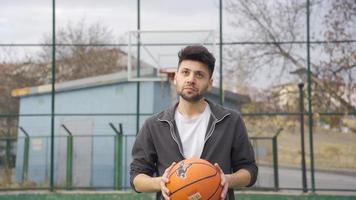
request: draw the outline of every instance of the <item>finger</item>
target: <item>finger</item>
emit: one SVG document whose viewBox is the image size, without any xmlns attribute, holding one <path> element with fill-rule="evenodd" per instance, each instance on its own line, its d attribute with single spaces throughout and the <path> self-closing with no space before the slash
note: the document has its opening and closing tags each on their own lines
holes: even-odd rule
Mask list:
<svg viewBox="0 0 356 200">
<path fill-rule="evenodd" d="M 166 183 L 162 181 L 160 182 L 161 190 L 163 190 L 165 193 L 169 194 L 170 192 L 168 188 L 166 187 Z"/>
<path fill-rule="evenodd" d="M 161 177 L 161 181 L 166 184 L 167 182 L 168 184 L 169 180 L 166 174 L 165 176 L 163 176 Z"/>
<path fill-rule="evenodd" d="M 216 168 L 220 173 L 224 173 L 220 167 L 218 163 L 215 163 L 214 165 Z"/>
<path fill-rule="evenodd" d="M 165 199 L 169 199 L 169 197 L 170 193 L 168 189 L 163 182 L 159 183 L 162 185 L 160 185 L 161 187 L 161 191 L 162 195 Z"/>
<path fill-rule="evenodd" d="M 222 176 L 221 181 L 221 186 L 223 186 L 227 183 L 226 182 L 225 176 Z"/>
<path fill-rule="evenodd" d="M 166 169 L 169 171 L 170 171 L 172 167 L 177 163 L 175 162 L 174 162 Z"/>
<path fill-rule="evenodd" d="M 215 163 L 214 165 L 219 172 L 221 177 L 221 186 L 224 186 L 226 182 L 225 175 L 224 173 L 218 164 L 219 163 Z"/>
<path fill-rule="evenodd" d="M 166 167 L 166 171 L 165 169 L 164 175 L 167 175 L 170 171 L 172 167 L 177 163 L 173 162 L 167 169 Z"/>
<path fill-rule="evenodd" d="M 228 189 L 228 184 L 225 184 L 222 191 L 221 195 L 221 199 L 225 199 L 227 195 Z"/>
<path fill-rule="evenodd" d="M 169 181 L 168 175 L 171 169 L 176 163 L 174 161 L 165 171 L 161 178 L 162 181 L 167 184 Z"/>
<path fill-rule="evenodd" d="M 170 198 L 169 199 L 170 192 L 168 188 L 166 186 L 167 183 L 169 183 L 169 180 L 168 175 L 171 169 L 176 163 L 174 161 L 164 172 L 161 178 L 160 184 L 162 196 L 163 196 L 165 200 L 169 200 Z"/>
<path fill-rule="evenodd" d="M 228 183 L 227 181 L 224 173 L 220 167 L 218 163 L 215 163 L 214 165 L 219 172 L 221 176 L 221 185 L 223 188 L 221 195 L 221 199 L 225 199 L 227 195 L 228 189 Z"/>
<path fill-rule="evenodd" d="M 167 183 L 169 183 L 169 180 L 168 175 L 171 169 L 176 163 L 174 161 L 165 171 L 161 178 L 161 182 L 160 183 L 162 195 L 165 199 L 170 199 L 169 197 L 170 193 L 169 189 L 166 186 Z"/>
<path fill-rule="evenodd" d="M 165 200 L 169 200 L 170 199 L 168 195 L 163 192 L 162 191 L 162 196 L 163 196 Z"/>
<path fill-rule="evenodd" d="M 170 192 L 168 188 L 166 186 L 166 182 L 162 179 L 161 178 L 160 184 L 161 190 L 163 194 L 166 194 L 166 196 L 170 194 Z"/>
</svg>

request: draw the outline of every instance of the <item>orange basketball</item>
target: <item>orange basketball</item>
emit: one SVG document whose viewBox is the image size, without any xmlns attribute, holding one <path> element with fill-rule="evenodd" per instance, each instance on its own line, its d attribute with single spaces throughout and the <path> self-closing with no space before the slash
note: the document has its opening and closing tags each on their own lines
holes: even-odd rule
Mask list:
<svg viewBox="0 0 356 200">
<path fill-rule="evenodd" d="M 217 170 L 212 164 L 207 161 L 202 159 L 193 158 L 191 159 L 185 159 L 173 166 L 169 174 L 168 175 L 169 183 L 166 185 L 170 192 L 170 200 L 215 200 L 220 199 L 222 188 L 220 184 L 221 180 L 220 174 Z"/>
</svg>

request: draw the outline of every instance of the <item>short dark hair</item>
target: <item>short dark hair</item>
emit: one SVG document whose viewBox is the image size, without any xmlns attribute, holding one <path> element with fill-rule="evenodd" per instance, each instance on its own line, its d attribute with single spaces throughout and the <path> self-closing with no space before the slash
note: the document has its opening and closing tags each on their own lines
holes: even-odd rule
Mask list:
<svg viewBox="0 0 356 200">
<path fill-rule="evenodd" d="M 189 60 L 198 61 L 203 63 L 207 65 L 211 77 L 214 71 L 215 64 L 215 60 L 216 60 L 212 53 L 205 47 L 201 45 L 192 45 L 190 46 L 186 46 L 185 48 L 181 49 L 178 55 L 179 60 L 178 64 L 178 68 L 179 66 L 183 60 Z"/>
</svg>

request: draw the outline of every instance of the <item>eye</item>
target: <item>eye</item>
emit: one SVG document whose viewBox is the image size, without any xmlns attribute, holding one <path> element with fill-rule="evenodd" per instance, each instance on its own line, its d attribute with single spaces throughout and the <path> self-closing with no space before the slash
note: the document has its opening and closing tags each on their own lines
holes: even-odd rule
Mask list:
<svg viewBox="0 0 356 200">
<path fill-rule="evenodd" d="M 196 75 L 196 77 L 200 79 L 205 77 L 204 76 L 203 74 L 198 72 Z"/>
<path fill-rule="evenodd" d="M 188 75 L 189 73 L 189 71 L 187 70 L 183 70 L 180 72 L 184 75 Z"/>
</svg>

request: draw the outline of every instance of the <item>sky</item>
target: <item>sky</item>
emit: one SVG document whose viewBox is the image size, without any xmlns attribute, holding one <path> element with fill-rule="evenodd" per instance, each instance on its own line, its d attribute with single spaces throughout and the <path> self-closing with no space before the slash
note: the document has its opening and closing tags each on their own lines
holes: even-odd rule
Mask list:
<svg viewBox="0 0 356 200">
<path fill-rule="evenodd" d="M 140 6 L 141 14 L 140 18 L 141 30 L 197 30 L 206 29 L 218 31 L 219 25 L 219 19 L 218 0 L 196 0 L 192 1 L 188 0 L 173 1 L 161 0 L 140 0 Z M 111 41 L 128 43 L 128 31 L 137 30 L 137 1 L 133 0 L 103 0 L 99 1 L 95 0 L 56 0 L 56 30 L 60 27 L 66 27 L 69 22 L 75 24 L 84 20 L 87 25 L 98 23 L 110 29 L 115 37 Z M 52 0 L 0 0 L 0 44 L 36 44 L 43 43 L 45 35 L 51 35 L 52 31 Z M 35 55 L 42 47 L 11 47 L 11 55 L 23 57 Z M 0 61 L 14 59 L 7 55 L 0 55 Z M 162 41 L 159 34 L 155 34 L 155 41 Z M 178 34 L 177 37 L 189 37 L 189 34 Z M 171 52 L 174 50 L 167 50 Z"/>
<path fill-rule="evenodd" d="M 140 0 L 141 30 L 214 30 L 218 32 L 219 26 L 219 11 L 218 0 L 182 0 L 178 1 L 156 0 Z M 56 28 L 64 27 L 69 23 L 77 23 L 84 20 L 87 25 L 98 23 L 111 29 L 115 38 L 111 41 L 128 42 L 128 31 L 137 30 L 137 1 L 133 0 L 103 0 L 99 1 L 95 0 L 56 0 Z M 0 44 L 36 44 L 43 43 L 43 39 L 45 35 L 50 35 L 52 31 L 52 0 L 0 0 Z M 188 42 L 202 42 L 201 38 L 206 38 L 206 34 L 187 33 L 185 34 L 175 34 L 176 39 L 172 38 L 171 40 L 163 38 L 171 38 L 170 34 L 161 35 L 157 34 L 153 36 L 155 42 L 166 42 L 170 43 L 177 42 L 179 37 L 181 43 Z M 42 47 L 12 47 L 11 50 L 13 57 L 22 57 L 35 55 Z M 160 59 L 170 62 L 169 67 L 176 64 L 176 59 L 170 59 L 173 51 L 175 56 L 179 49 L 163 47 L 157 50 L 163 52 L 164 56 L 160 56 Z M 0 57 L 0 61 L 14 59 L 7 54 Z M 148 55 L 143 51 L 142 56 Z M 189 37 L 196 38 L 192 40 L 188 39 Z M 152 60 L 147 60 L 147 62 L 152 62 Z M 218 37 L 217 34 L 213 40 Z M 187 38 L 186 42 L 183 38 Z"/>
<path fill-rule="evenodd" d="M 219 0 L 141 0 L 141 30 L 199 30 L 204 29 L 215 30 L 218 38 L 219 24 Z M 128 37 L 127 32 L 137 29 L 137 0 L 132 0 L 56 0 L 56 28 L 60 27 L 64 27 L 69 23 L 76 23 L 83 20 L 88 24 L 95 23 L 99 23 L 111 29 L 115 37 L 114 41 L 119 41 L 123 38 L 127 41 Z M 42 42 L 44 35 L 51 35 L 52 27 L 52 0 L 0 0 L 0 44 L 37 44 Z M 11 47 L 13 55 L 34 55 L 42 47 Z M 224 34 L 232 36 L 241 35 L 248 35 L 240 28 L 232 28 L 229 24 L 226 14 L 223 23 Z M 317 28 L 320 21 L 314 19 L 321 15 L 320 10 L 317 12 L 313 12 L 311 26 L 313 32 L 318 33 Z M 263 71 L 254 83 L 263 86 L 270 85 L 265 83 L 268 78 Z M 163 41 L 163 37 L 156 35 L 156 41 Z M 224 41 L 230 41 L 229 37 L 224 35 Z M 0 62 L 7 58 L 0 56 Z M 168 51 L 161 47 L 161 51 Z M 302 55 L 306 55 L 303 49 Z M 217 50 L 215 56 L 218 57 Z M 215 41 L 219 41 L 216 37 Z"/>
<path fill-rule="evenodd" d="M 216 0 L 198 0 L 192 1 L 188 0 L 176 1 L 154 0 L 145 1 L 141 0 L 141 30 L 163 30 L 212 29 L 218 29 L 218 8 Z M 37 43 L 41 41 L 43 34 L 50 33 L 52 29 L 52 0 L 0 0 L 0 43 Z M 68 0 L 56 0 L 56 22 L 57 26 L 64 26 L 69 22 L 75 22 L 84 19 L 89 23 L 94 22 L 98 22 L 111 28 L 116 35 L 121 35 L 128 31 L 137 29 L 137 2 L 133 0 L 78 0 L 74 1 Z"/>
</svg>

